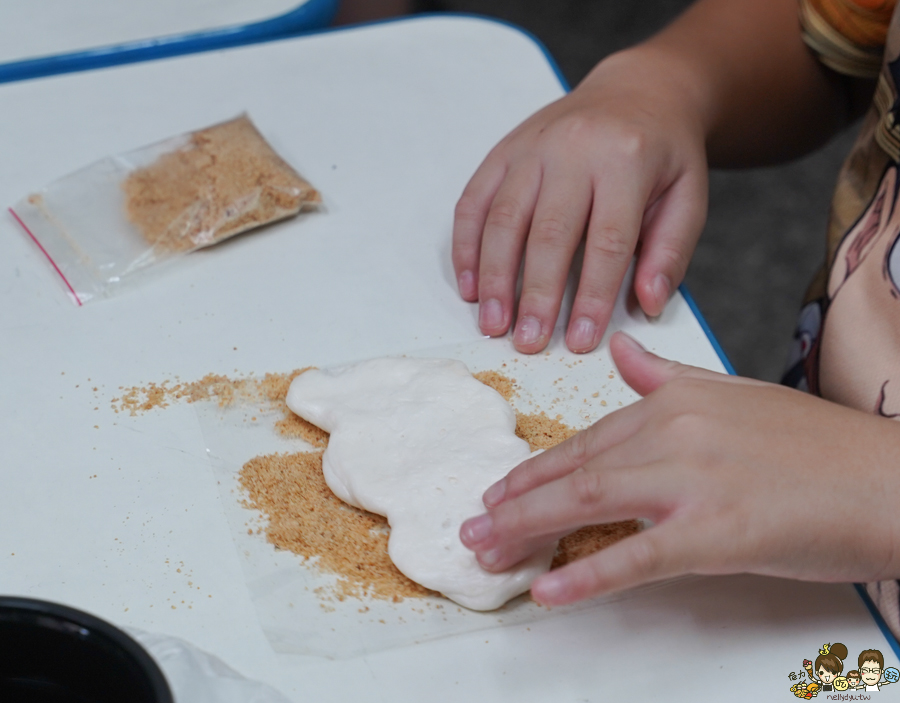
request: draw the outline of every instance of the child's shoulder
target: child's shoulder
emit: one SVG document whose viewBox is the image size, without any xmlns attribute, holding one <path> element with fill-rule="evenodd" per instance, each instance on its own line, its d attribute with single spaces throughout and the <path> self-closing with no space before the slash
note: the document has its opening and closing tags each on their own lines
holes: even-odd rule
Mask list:
<svg viewBox="0 0 900 703">
<path fill-rule="evenodd" d="M 805 42 L 826 65 L 840 73 L 857 77 L 875 77 L 878 72 L 892 17 L 897 0 L 799 0 L 801 22 Z"/>
</svg>

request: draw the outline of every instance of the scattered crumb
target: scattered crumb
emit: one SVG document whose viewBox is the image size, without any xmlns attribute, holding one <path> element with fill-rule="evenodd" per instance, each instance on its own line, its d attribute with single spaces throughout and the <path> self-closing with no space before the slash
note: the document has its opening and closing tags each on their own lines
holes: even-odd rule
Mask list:
<svg viewBox="0 0 900 703">
<path fill-rule="evenodd" d="M 472 374 L 475 378 L 499 393 L 503 398 L 509 402 L 513 397 L 518 395 L 515 385 L 515 379 L 511 379 L 503 374 L 496 371 L 483 371 L 478 373 Z"/>
<path fill-rule="evenodd" d="M 337 576 L 339 580 L 335 595 L 341 602 L 347 597 L 370 597 L 394 602 L 437 594 L 411 581 L 397 570 L 387 555 L 389 528 L 385 518 L 347 505 L 334 496 L 322 477 L 322 451 L 259 456 L 248 461 L 240 471 L 240 482 L 250 495 L 246 505 L 263 513 L 267 520 L 265 531 L 267 542 L 315 562 L 317 568 Z M 585 528 L 564 539 L 554 562 L 558 566 L 598 550 L 636 530 L 638 523 L 628 522 Z M 560 416 L 549 418 L 545 413 L 529 414 L 517 412 L 516 434 L 527 441 L 532 449 L 547 449 L 574 435 L 577 431 L 563 423 Z M 509 400 L 515 393 L 515 382 L 496 371 L 485 371 L 474 376 Z M 326 446 L 328 435 L 323 432 L 320 446 Z"/>
<path fill-rule="evenodd" d="M 525 414 L 517 412 L 516 435 L 529 442 L 532 452 L 541 449 L 548 449 L 576 434 L 576 430 L 561 422 L 560 417 L 550 418 L 542 411 L 534 414 Z"/>
<path fill-rule="evenodd" d="M 550 569 L 558 568 L 576 560 L 590 555 L 624 538 L 636 533 L 640 530 L 640 523 L 634 520 L 589 526 L 583 528 L 561 539 Z"/>
<path fill-rule="evenodd" d="M 311 366 L 283 374 L 267 373 L 262 378 L 246 377 L 233 379 L 212 373 L 193 383 L 166 382 L 125 389 L 113 403 L 114 409 L 135 415 L 182 400 L 190 403 L 213 400 L 223 408 L 237 402 L 259 403 L 262 410 L 281 412 L 283 417 L 274 424 L 277 432 L 287 438 L 301 438 L 317 449 L 310 452 L 280 453 L 257 456 L 244 463 L 238 478 L 246 493 L 244 505 L 263 514 L 265 527 L 247 528 L 247 535 L 264 533 L 268 543 L 302 557 L 322 571 L 338 577 L 334 591 L 315 590 L 320 600 L 331 602 L 366 597 L 398 602 L 405 599 L 439 595 L 408 579 L 398 571 L 387 554 L 389 527 L 385 518 L 345 504 L 330 491 L 322 474 L 322 456 L 329 434 L 293 414 L 284 403 L 291 382 Z M 554 568 L 596 551 L 638 530 L 638 522 L 629 521 L 585 528 L 563 539 L 553 563 Z M 562 415 L 552 418 L 542 412 L 527 414 L 517 411 L 516 435 L 527 441 L 532 449 L 548 449 L 576 434 L 576 430 L 562 422 Z M 509 400 L 517 395 L 516 381 L 496 371 L 483 371 L 474 376 Z M 324 603 L 320 604 L 329 613 L 335 608 Z"/>
<path fill-rule="evenodd" d="M 223 375 L 208 374 L 199 380 L 189 383 L 174 383 L 167 381 L 123 389 L 122 396 L 111 400 L 115 412 L 126 411 L 133 416 L 159 408 L 168 407 L 171 402 L 183 400 L 189 403 L 200 401 L 215 400 L 221 408 L 228 407 L 239 401 L 260 404 L 261 410 L 281 412 L 283 416 L 276 424 L 276 429 L 282 436 L 302 439 L 315 447 L 326 447 L 328 434 L 297 416 L 288 409 L 285 403 L 287 391 L 293 379 L 312 367 L 308 367 L 281 374 L 266 373 L 262 378 L 249 377 L 233 379 Z"/>
<path fill-rule="evenodd" d="M 322 451 L 258 456 L 247 462 L 240 471 L 240 482 L 249 495 L 246 505 L 263 513 L 267 519 L 266 538 L 271 544 L 309 559 L 316 558 L 316 566 L 323 571 L 338 576 L 337 596 L 366 596 L 389 600 L 432 595 L 430 591 L 411 581 L 397 570 L 387 553 L 389 529 L 385 518 L 357 509 L 342 502 L 329 489 L 322 474 Z"/>
</svg>

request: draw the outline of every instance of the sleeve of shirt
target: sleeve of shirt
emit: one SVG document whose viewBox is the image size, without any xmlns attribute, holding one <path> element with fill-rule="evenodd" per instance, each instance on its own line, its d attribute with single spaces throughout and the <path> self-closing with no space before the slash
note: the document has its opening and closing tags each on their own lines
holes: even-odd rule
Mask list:
<svg viewBox="0 0 900 703">
<path fill-rule="evenodd" d="M 800 19 L 804 41 L 816 54 L 822 63 L 840 74 L 863 78 L 876 78 L 880 70 L 888 29 L 897 0 L 800 0 Z"/>
</svg>

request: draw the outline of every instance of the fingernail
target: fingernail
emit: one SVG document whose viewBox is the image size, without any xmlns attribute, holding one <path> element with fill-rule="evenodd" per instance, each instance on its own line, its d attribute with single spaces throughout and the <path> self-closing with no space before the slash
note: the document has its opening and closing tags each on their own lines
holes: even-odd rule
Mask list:
<svg viewBox="0 0 900 703">
<path fill-rule="evenodd" d="M 491 298 L 483 302 L 480 307 L 480 312 L 479 323 L 482 330 L 491 330 L 496 329 L 502 326 L 503 318 L 503 311 L 499 300 Z"/>
<path fill-rule="evenodd" d="M 501 479 L 486 490 L 483 495 L 483 501 L 486 507 L 493 507 L 501 502 L 506 492 L 506 483 L 504 479 Z"/>
<path fill-rule="evenodd" d="M 659 274 L 654 280 L 652 285 L 653 293 L 661 310 L 668 301 L 671 290 L 671 284 L 669 280 L 666 276 Z"/>
<path fill-rule="evenodd" d="M 493 566 L 499 562 L 500 556 L 499 550 L 490 550 L 479 555 L 478 560 L 483 566 L 489 567 Z"/>
<path fill-rule="evenodd" d="M 635 351 L 646 352 L 647 350 L 635 339 L 629 335 L 621 331 L 616 333 L 616 335 L 621 341 L 621 342 Z"/>
<path fill-rule="evenodd" d="M 539 320 L 532 316 L 526 316 L 521 319 L 518 324 L 515 333 L 514 340 L 517 345 L 529 345 L 538 341 L 541 337 L 541 324 Z"/>
<path fill-rule="evenodd" d="M 569 347 L 574 351 L 584 351 L 589 349 L 593 346 L 597 328 L 594 322 L 590 318 L 582 317 L 574 322 L 571 329 L 569 343 Z"/>
<path fill-rule="evenodd" d="M 475 285 L 475 277 L 473 272 L 469 270 L 465 270 L 458 276 L 458 287 L 461 297 L 466 298 L 466 299 L 475 297 L 476 293 L 477 293 Z"/>
<path fill-rule="evenodd" d="M 533 584 L 532 589 L 533 596 L 541 603 L 551 603 L 556 602 L 564 598 L 567 590 L 564 578 L 558 574 L 552 572 L 542 576 Z"/>
<path fill-rule="evenodd" d="M 490 516 L 485 514 L 468 520 L 464 522 L 461 528 L 461 538 L 464 543 L 468 545 L 473 545 L 479 543 L 485 539 L 490 535 L 492 528 L 492 520 Z"/>
</svg>

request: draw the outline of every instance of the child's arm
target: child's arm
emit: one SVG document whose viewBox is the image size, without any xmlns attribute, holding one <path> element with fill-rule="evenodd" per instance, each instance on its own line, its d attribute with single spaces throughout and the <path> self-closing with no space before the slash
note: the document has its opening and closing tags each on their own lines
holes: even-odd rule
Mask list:
<svg viewBox="0 0 900 703">
<path fill-rule="evenodd" d="M 487 570 L 501 570 L 548 543 L 581 526 L 639 517 L 651 519 L 653 526 L 599 552 L 536 579 L 531 592 L 540 603 L 557 605 L 681 574 L 720 574 L 746 572 L 817 581 L 870 581 L 900 577 L 900 541 L 895 499 L 900 493 L 900 423 L 844 407 L 785 387 L 719 374 L 667 361 L 648 353 L 620 332 L 611 339 L 611 350 L 623 379 L 645 398 L 606 417 L 568 441 L 520 465 L 484 494 L 487 514 L 465 521 L 459 535 Z"/>
<path fill-rule="evenodd" d="M 658 315 L 672 291 L 682 280 L 706 217 L 707 157 L 714 166 L 768 163 L 803 153 L 822 143 L 855 113 L 849 81 L 823 68 L 802 41 L 796 0 L 700 0 L 666 30 L 643 44 L 603 60 L 573 92 L 530 117 L 492 150 L 463 191 L 455 212 L 453 260 L 461 297 L 480 303 L 479 324 L 484 334 L 503 335 L 512 325 L 516 282 L 524 255 L 524 278 L 514 337 L 516 348 L 527 353 L 543 350 L 552 333 L 574 252 L 586 232 L 585 261 L 565 340 L 572 350 L 582 352 L 596 348 L 609 321 L 614 299 L 639 240 L 641 247 L 634 289 L 646 313 Z"/>
</svg>

